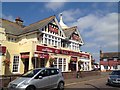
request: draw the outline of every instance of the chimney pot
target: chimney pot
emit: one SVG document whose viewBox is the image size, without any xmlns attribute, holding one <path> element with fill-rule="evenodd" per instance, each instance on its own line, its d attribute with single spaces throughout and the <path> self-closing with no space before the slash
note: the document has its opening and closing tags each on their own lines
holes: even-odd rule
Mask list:
<svg viewBox="0 0 120 90">
<path fill-rule="evenodd" d="M 23 19 L 22 21 L 20 17 L 17 17 L 15 20 L 15 21 L 18 25 L 23 26 Z"/>
</svg>

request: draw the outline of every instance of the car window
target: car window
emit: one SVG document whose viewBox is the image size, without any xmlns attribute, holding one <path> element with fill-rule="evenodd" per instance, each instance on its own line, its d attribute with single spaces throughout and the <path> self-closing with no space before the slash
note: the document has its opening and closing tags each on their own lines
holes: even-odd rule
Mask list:
<svg viewBox="0 0 120 90">
<path fill-rule="evenodd" d="M 57 69 L 49 69 L 50 75 L 55 75 L 59 73 L 59 70 Z"/>
<path fill-rule="evenodd" d="M 120 75 L 120 71 L 114 71 L 110 74 L 113 75 Z"/>
<path fill-rule="evenodd" d="M 40 76 L 44 77 L 49 76 L 49 71 L 46 69 L 42 71 L 34 78 L 36 79 L 40 78 L 38 77 Z"/>
<path fill-rule="evenodd" d="M 23 75 L 21 76 L 24 77 L 32 77 L 38 73 L 41 69 L 33 69 L 35 70 L 31 70 L 26 73 Z"/>
</svg>

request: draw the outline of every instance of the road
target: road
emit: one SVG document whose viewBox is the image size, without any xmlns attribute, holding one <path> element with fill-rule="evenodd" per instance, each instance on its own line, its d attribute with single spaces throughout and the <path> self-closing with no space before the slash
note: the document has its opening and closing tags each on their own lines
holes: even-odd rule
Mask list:
<svg viewBox="0 0 120 90">
<path fill-rule="evenodd" d="M 91 80 L 78 82 L 74 83 L 70 83 L 65 85 L 65 90 L 67 90 L 69 88 L 70 89 L 71 87 L 71 90 L 75 89 L 79 90 L 77 89 L 85 89 L 98 90 L 105 90 L 103 89 L 107 90 L 105 89 L 109 90 L 107 89 L 112 90 L 120 90 L 120 87 L 115 87 L 106 85 L 106 81 L 107 79 L 105 76 L 104 78 L 94 79 Z"/>
</svg>

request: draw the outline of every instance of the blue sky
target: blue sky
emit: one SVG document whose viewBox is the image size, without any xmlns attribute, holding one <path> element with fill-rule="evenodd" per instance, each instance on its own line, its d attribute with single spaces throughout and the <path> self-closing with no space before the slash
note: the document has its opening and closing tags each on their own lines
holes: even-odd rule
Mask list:
<svg viewBox="0 0 120 90">
<path fill-rule="evenodd" d="M 26 26 L 33 23 L 48 17 L 53 15 L 57 15 L 56 16 L 59 22 L 59 14 L 62 13 L 63 13 L 63 19 L 65 24 L 69 26 L 78 26 L 78 28 L 83 39 L 85 44 L 81 47 L 81 50 L 86 52 L 90 52 L 96 60 L 97 61 L 99 61 L 99 54 L 100 46 L 104 53 L 105 52 L 109 52 L 113 51 L 114 52 L 118 51 L 118 3 L 116 2 L 33 2 L 35 3 L 27 2 L 21 2 L 17 3 L 9 2 L 10 3 L 6 2 L 2 3 L 2 17 L 9 20 L 14 21 L 15 18 L 19 16 L 20 17 L 24 20 L 24 23 Z"/>
</svg>

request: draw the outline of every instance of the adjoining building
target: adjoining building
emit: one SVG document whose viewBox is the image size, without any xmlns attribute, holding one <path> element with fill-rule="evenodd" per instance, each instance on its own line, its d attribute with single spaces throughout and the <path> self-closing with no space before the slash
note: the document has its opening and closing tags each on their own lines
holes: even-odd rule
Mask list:
<svg viewBox="0 0 120 90">
<path fill-rule="evenodd" d="M 2 37 L 0 40 L 1 46 L 7 47 L 6 48 L 5 53 L 1 55 L 2 59 L 0 62 L 0 63 L 4 64 L 2 66 L 2 75 L 7 74 L 22 74 L 25 72 L 26 72 L 31 69 L 41 67 L 48 67 L 53 66 L 59 68 L 63 72 L 77 71 L 80 70 L 80 65 L 83 64 L 82 70 L 84 71 L 88 71 L 91 70 L 91 54 L 86 52 L 80 52 L 80 47 L 84 44 L 81 36 L 77 27 L 78 26 L 69 27 L 63 23 L 62 19 L 62 15 L 61 13 L 60 20 L 60 24 L 54 15 L 49 17 L 32 24 L 31 24 L 28 26 L 24 26 L 23 23 L 23 19 L 22 21 L 19 17 L 15 19 L 15 22 L 12 22 L 8 20 L 2 19 L 1 18 L 2 23 L 2 27 L 0 29 L 3 33 L 0 33 Z"/>
<path fill-rule="evenodd" d="M 100 51 L 100 66 L 102 71 L 111 70 L 120 70 L 120 52 L 104 52 Z"/>
</svg>

